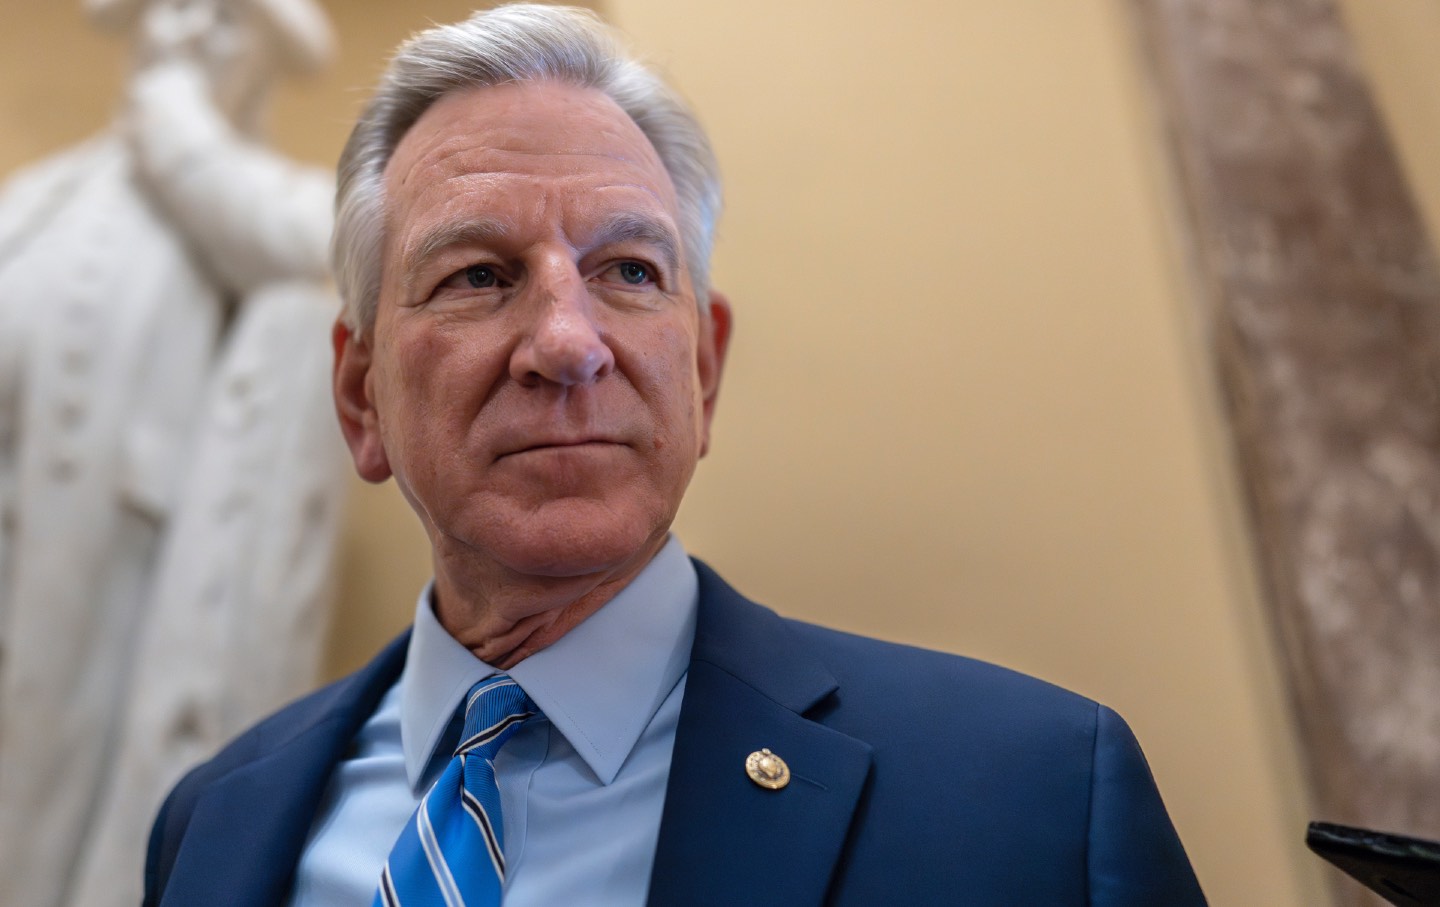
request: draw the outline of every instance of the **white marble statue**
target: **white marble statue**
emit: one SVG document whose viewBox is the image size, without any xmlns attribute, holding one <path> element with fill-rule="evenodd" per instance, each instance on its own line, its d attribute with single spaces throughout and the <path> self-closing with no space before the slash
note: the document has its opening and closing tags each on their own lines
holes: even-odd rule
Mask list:
<svg viewBox="0 0 1440 907">
<path fill-rule="evenodd" d="M 128 907 L 139 901 L 145 834 L 162 795 L 186 765 L 313 680 L 317 665 L 345 468 L 329 399 L 326 335 L 336 309 L 324 270 L 332 188 L 329 174 L 297 166 L 259 145 L 256 132 L 271 83 L 279 74 L 321 66 L 331 51 L 328 22 L 311 0 L 86 0 L 94 19 L 132 34 L 136 63 L 117 125 L 99 138 L 15 175 L 0 191 L 0 904 L 30 907 Z"/>
</svg>

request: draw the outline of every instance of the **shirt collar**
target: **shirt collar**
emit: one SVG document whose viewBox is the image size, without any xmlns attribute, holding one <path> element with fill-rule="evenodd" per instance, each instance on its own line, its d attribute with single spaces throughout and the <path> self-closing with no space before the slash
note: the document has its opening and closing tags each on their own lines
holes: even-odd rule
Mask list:
<svg viewBox="0 0 1440 907">
<path fill-rule="evenodd" d="M 694 636 L 698 586 L 695 570 L 674 536 L 624 590 L 551 645 L 514 666 L 509 672 L 602 782 L 608 786 L 667 696 L 685 673 Z M 427 766 L 469 687 L 498 670 L 476 657 L 442 628 L 431 609 L 431 585 L 420 596 L 402 680 L 401 736 L 407 774 L 412 789 L 418 788 Z"/>
</svg>

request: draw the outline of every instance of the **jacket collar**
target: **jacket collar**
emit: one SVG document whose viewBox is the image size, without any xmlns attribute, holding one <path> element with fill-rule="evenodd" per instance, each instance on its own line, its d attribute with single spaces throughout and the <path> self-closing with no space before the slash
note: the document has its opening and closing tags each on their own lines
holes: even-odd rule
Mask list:
<svg viewBox="0 0 1440 907">
<path fill-rule="evenodd" d="M 802 905 L 822 902 L 870 768 L 871 746 L 811 720 L 838 687 L 835 677 L 809 650 L 784 619 L 740 596 L 704 564 L 696 561 L 700 590 L 696 635 L 677 732 L 648 903 L 653 907 L 676 905 Z M 787 762 L 792 780 L 779 791 L 759 787 L 747 774 L 746 757 L 765 747 Z"/>
</svg>

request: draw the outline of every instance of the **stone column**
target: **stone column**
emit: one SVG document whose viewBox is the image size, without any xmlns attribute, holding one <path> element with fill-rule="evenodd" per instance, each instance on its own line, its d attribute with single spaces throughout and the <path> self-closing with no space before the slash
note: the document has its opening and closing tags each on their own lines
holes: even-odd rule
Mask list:
<svg viewBox="0 0 1440 907">
<path fill-rule="evenodd" d="M 1309 766 L 1314 818 L 1440 838 L 1440 794 L 1434 772 L 1440 753 L 1440 279 L 1426 234 L 1338 11 L 1331 0 L 1131 0 L 1171 150 L 1201 322 L 1228 410 L 1274 628 Z M 1337 877 L 1336 892 L 1345 904 L 1381 903 Z"/>
</svg>

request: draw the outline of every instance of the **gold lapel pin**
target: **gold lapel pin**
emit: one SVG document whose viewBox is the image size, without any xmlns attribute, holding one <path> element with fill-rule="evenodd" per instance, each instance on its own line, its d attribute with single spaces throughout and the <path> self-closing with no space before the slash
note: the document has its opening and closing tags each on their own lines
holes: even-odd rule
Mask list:
<svg viewBox="0 0 1440 907">
<path fill-rule="evenodd" d="M 759 752 L 752 752 L 747 758 L 745 763 L 746 773 L 754 783 L 766 789 L 777 790 L 785 787 L 790 782 L 790 772 L 787 765 L 783 759 L 766 748 L 762 748 Z"/>
</svg>

